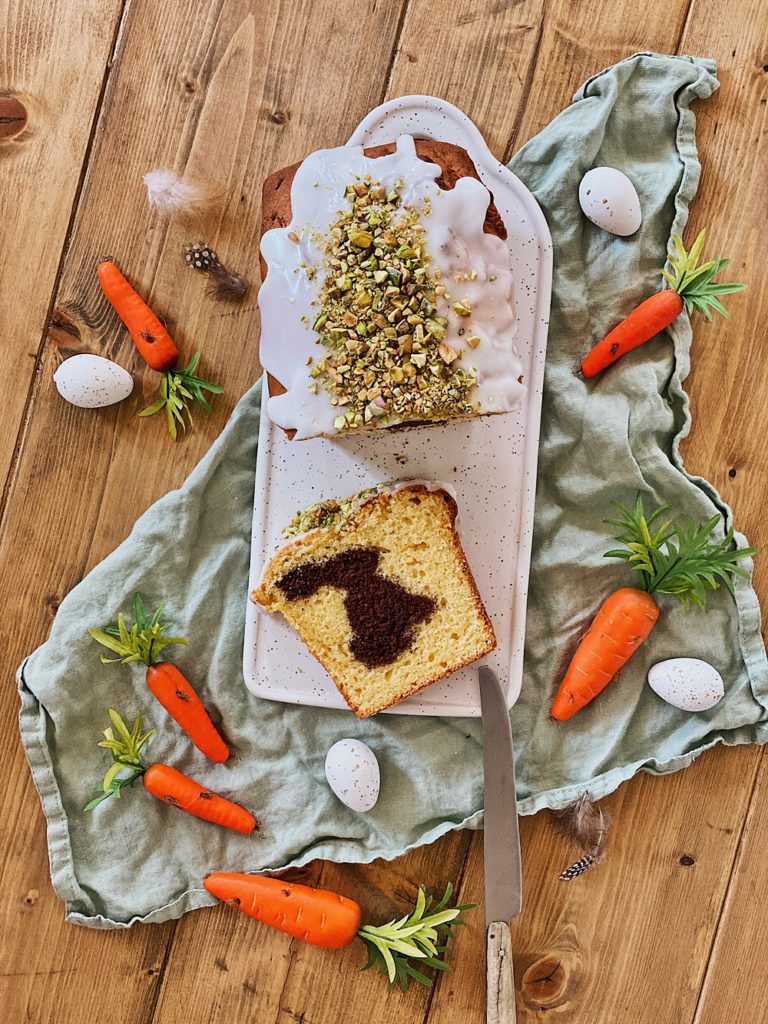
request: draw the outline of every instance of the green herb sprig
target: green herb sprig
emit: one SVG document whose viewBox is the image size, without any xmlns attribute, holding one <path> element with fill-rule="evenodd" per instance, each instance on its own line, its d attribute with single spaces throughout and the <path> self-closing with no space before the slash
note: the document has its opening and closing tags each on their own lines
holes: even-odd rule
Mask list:
<svg viewBox="0 0 768 1024">
<path fill-rule="evenodd" d="M 423 886 L 419 887 L 416 904 L 410 914 L 381 926 L 364 925 L 357 934 L 366 945 L 369 958 L 363 970 L 375 967 L 388 977 L 388 992 L 397 986 L 404 992 L 412 980 L 431 988 L 434 981 L 418 968 L 429 968 L 443 972 L 450 968 L 444 957 L 454 936 L 454 929 L 464 923 L 462 914 L 474 908 L 475 904 L 448 906 L 453 893 L 453 886 L 449 883 L 442 898 L 436 904 Z"/>
<path fill-rule="evenodd" d="M 224 390 L 221 386 L 194 375 L 201 357 L 198 351 L 184 369 L 174 369 L 163 372 L 161 376 L 161 393 L 158 399 L 138 414 L 142 417 L 147 417 L 165 409 L 169 433 L 176 441 L 179 424 L 184 432 L 187 426 L 185 414 L 190 427 L 193 423 L 190 406 L 194 401 L 207 411 L 213 411 L 203 392 L 219 394 Z"/>
<path fill-rule="evenodd" d="M 676 233 L 672 237 L 675 252 L 667 257 L 673 271 L 662 270 L 662 275 L 672 289 L 678 293 L 683 301 L 689 316 L 698 308 L 708 321 L 712 320 L 712 308 L 728 319 L 730 315 L 720 301 L 719 296 L 740 292 L 746 288 L 746 284 L 735 282 L 718 282 L 713 279 L 730 265 L 730 260 L 717 257 L 701 265 L 697 265 L 705 244 L 706 232 L 702 229 L 688 254 L 681 239 Z"/>
<path fill-rule="evenodd" d="M 124 721 L 117 711 L 109 708 L 109 715 L 112 726 L 103 731 L 104 739 L 97 745 L 110 750 L 113 760 L 95 797 L 83 809 L 88 812 L 110 797 L 119 798 L 122 790 L 142 776 L 146 770 L 140 756 L 142 749 L 156 731 L 154 728 L 142 733 L 142 716 L 138 713 L 130 731 Z M 129 776 L 118 777 L 123 769 L 130 772 Z"/>
<path fill-rule="evenodd" d="M 161 620 L 163 605 L 148 617 L 141 594 L 136 594 L 134 600 L 134 625 L 129 630 L 122 612 L 118 614 L 116 623 L 108 625 L 102 629 L 90 628 L 88 631 L 92 638 L 118 657 L 111 658 L 104 654 L 99 655 L 103 664 L 119 663 L 123 664 L 141 662 L 148 666 L 155 664 L 161 651 L 169 646 L 189 644 L 185 637 L 165 635 L 172 625 Z"/>
<path fill-rule="evenodd" d="M 663 593 L 676 596 L 687 610 L 693 604 L 703 609 L 706 604 L 707 592 L 718 589 L 722 583 L 732 593 L 734 576 L 749 578 L 749 571 L 738 563 L 757 553 L 758 548 L 735 548 L 732 528 L 719 540 L 712 540 L 712 532 L 722 519 L 718 514 L 701 525 L 690 519 L 683 524 L 667 516 L 670 506 L 661 505 L 646 515 L 642 497 L 638 496 L 633 510 L 612 501 L 618 517 L 604 520 L 608 524 L 618 528 L 615 538 L 625 546 L 607 551 L 605 557 L 623 559 L 641 574 L 643 589 L 650 594 Z"/>
</svg>

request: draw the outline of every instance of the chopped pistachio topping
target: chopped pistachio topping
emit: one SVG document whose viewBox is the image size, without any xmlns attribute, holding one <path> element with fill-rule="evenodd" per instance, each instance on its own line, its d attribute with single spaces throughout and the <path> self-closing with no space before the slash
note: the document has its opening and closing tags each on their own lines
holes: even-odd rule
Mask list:
<svg viewBox="0 0 768 1024">
<path fill-rule="evenodd" d="M 340 212 L 324 245 L 325 275 L 319 298 L 320 310 L 312 326 L 327 354 L 312 367 L 310 390 L 319 382 L 331 396 L 331 404 L 341 410 L 334 418 L 334 428 L 340 431 L 390 423 L 467 416 L 478 410 L 470 395 L 477 384 L 476 369 L 459 366 L 460 354 L 445 343 L 448 318 L 438 313 L 438 295 L 445 297 L 445 288 L 437 283 L 440 271 L 431 272 L 418 210 L 401 202 L 399 180 L 389 192 L 368 177 L 348 185 L 345 194 L 352 207 Z M 472 313 L 467 303 L 453 303 L 454 313 L 465 318 Z M 427 198 L 422 213 L 430 213 Z"/>
<path fill-rule="evenodd" d="M 298 511 L 283 530 L 282 535 L 286 538 L 303 534 L 313 529 L 341 525 L 349 520 L 360 507 L 370 498 L 379 493 L 388 484 L 382 484 L 378 486 L 365 489 L 347 498 L 341 499 L 328 499 L 317 503 L 304 510 Z"/>
</svg>

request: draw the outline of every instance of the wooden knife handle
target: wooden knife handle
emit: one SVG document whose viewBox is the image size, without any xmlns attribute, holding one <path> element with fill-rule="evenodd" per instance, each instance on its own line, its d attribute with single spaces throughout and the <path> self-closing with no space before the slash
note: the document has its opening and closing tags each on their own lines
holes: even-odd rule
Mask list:
<svg viewBox="0 0 768 1024">
<path fill-rule="evenodd" d="M 487 1011 L 486 1018 L 487 1024 L 515 1024 L 516 1020 L 513 964 L 510 929 L 506 922 L 494 922 L 489 925 L 487 932 Z"/>
</svg>

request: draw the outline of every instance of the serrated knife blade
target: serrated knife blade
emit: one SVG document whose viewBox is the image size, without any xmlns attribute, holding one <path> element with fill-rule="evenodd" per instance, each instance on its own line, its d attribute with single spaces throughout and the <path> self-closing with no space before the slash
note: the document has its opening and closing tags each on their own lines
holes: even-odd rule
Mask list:
<svg viewBox="0 0 768 1024">
<path fill-rule="evenodd" d="M 482 720 L 484 776 L 484 868 L 487 939 L 487 1000 L 486 1019 L 489 1024 L 515 1024 L 514 981 L 509 921 L 522 910 L 522 872 L 515 785 L 513 748 L 509 713 L 503 689 L 497 677 L 489 667 L 480 665 L 479 674 Z"/>
</svg>

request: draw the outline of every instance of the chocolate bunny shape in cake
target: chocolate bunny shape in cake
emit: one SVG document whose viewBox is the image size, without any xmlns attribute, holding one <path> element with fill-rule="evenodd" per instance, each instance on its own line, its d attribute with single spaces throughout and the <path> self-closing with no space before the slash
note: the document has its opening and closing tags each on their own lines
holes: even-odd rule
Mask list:
<svg viewBox="0 0 768 1024">
<path fill-rule="evenodd" d="M 276 583 L 288 600 L 306 599 L 318 592 L 323 586 L 331 586 L 344 591 L 344 604 L 352 635 L 349 645 L 351 654 L 369 669 L 393 663 L 413 643 L 415 626 L 429 619 L 436 609 L 436 600 L 426 595 L 414 594 L 397 582 L 378 573 L 380 551 L 370 547 L 354 547 L 326 559 L 301 565 L 290 571 Z"/>
</svg>

